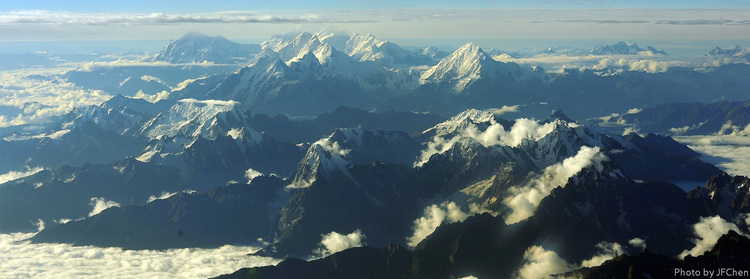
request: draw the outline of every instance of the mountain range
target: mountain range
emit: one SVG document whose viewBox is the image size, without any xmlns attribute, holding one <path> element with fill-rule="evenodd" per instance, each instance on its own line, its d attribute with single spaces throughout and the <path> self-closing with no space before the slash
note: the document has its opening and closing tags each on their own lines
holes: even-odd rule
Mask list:
<svg viewBox="0 0 750 279">
<path fill-rule="evenodd" d="M 132 249 L 206 248 L 227 245 L 261 245 L 257 255 L 287 258 L 276 266 L 240 270 L 228 277 L 269 278 L 311 276 L 330 278 L 372 277 L 401 278 L 521 278 L 541 258 L 552 259 L 562 267 L 542 275 L 599 276 L 631 268 L 659 274 L 645 260 L 692 269 L 715 259 L 732 263 L 721 252 L 745 257 L 728 243 L 745 243 L 750 209 L 746 176 L 731 176 L 703 160 L 700 154 L 669 137 L 676 134 L 745 133 L 749 65 L 740 63 L 697 69 L 676 66 L 662 72 L 563 69 L 549 72 L 533 65 L 497 61 L 491 57 L 499 53 L 470 42 L 449 53 L 430 47 L 410 51 L 375 36 L 327 31 L 277 35 L 257 46 L 192 33 L 171 42 L 147 65 L 80 67 L 59 77 L 89 90 L 104 90 L 114 96 L 104 103 L 75 109 L 45 125 L 6 128 L 0 132 L 0 172 L 20 177 L 0 182 L 0 232 L 23 232 L 46 226 L 29 240 L 33 243 L 63 243 Z M 623 43 L 595 48 L 591 55 L 667 55 L 663 51 Z M 604 115 L 617 124 L 638 128 L 641 133 L 610 134 L 604 122 L 587 119 Z M 725 235 L 701 251 L 707 221 L 713 235 Z M 705 186 L 683 189 L 669 181 L 688 181 Z M 735 55 L 719 49 L 713 55 Z"/>
</svg>

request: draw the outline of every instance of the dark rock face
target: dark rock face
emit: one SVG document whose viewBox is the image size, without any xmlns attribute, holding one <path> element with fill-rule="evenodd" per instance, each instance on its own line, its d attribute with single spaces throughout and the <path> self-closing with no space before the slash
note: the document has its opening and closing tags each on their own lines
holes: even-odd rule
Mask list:
<svg viewBox="0 0 750 279">
<path fill-rule="evenodd" d="M 195 247 L 216 247 L 227 244 L 247 244 L 259 238 L 268 237 L 270 227 L 269 212 L 269 205 L 276 200 L 278 191 L 283 187 L 283 180 L 271 177 L 257 177 L 250 185 L 236 184 L 218 188 L 208 193 L 198 194 L 179 193 L 164 200 L 159 200 L 140 206 L 126 206 L 108 209 L 90 218 L 78 221 L 74 221 L 41 231 L 31 241 L 39 243 L 54 242 L 71 243 L 75 245 L 91 245 L 103 247 L 122 247 L 126 249 L 161 249 Z"/>
<path fill-rule="evenodd" d="M 704 188 L 698 188 L 691 190 L 688 194 L 688 198 L 691 205 L 691 209 L 695 211 L 696 215 L 705 216 L 711 216 L 718 215 L 727 220 L 733 220 L 738 218 L 742 213 L 750 213 L 750 195 L 747 190 L 750 183 L 748 177 L 740 176 L 733 177 L 725 173 L 715 175 L 709 179 Z"/>
<path fill-rule="evenodd" d="M 321 259 L 308 262 L 295 258 L 289 258 L 275 266 L 241 269 L 234 273 L 215 277 L 224 279 L 235 278 L 259 279 L 264 278 L 318 278 L 322 279 L 335 278 L 403 278 L 410 267 L 409 263 L 413 253 L 402 246 L 390 244 L 381 249 L 366 247 L 352 248 Z"/>
<path fill-rule="evenodd" d="M 583 278 L 667 278 L 692 275 L 699 277 L 710 277 L 704 272 L 712 272 L 715 278 L 747 277 L 749 272 L 747 268 L 750 263 L 750 239 L 734 231 L 730 231 L 718 240 L 714 248 L 698 256 L 687 256 L 683 259 L 679 260 L 660 254 L 654 254 L 647 249 L 638 255 L 625 255 L 619 256 L 597 267 L 579 270 L 564 274 L 556 278 L 566 278 L 570 277 Z"/>
</svg>

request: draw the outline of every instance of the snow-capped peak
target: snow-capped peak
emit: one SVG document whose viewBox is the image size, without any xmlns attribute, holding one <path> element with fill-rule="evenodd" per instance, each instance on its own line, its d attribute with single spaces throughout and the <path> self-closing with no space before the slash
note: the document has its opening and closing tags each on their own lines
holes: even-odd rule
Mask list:
<svg viewBox="0 0 750 279">
<path fill-rule="evenodd" d="M 491 63 L 498 63 L 490 57 L 478 46 L 471 42 L 464 45 L 455 51 L 450 55 L 442 59 L 438 64 L 427 70 L 423 73 L 421 78 L 423 83 L 453 83 L 457 91 L 461 91 L 472 81 L 480 78 L 482 74 L 482 69 Z"/>
<path fill-rule="evenodd" d="M 482 126 L 482 130 L 489 126 L 497 123 L 494 112 L 474 109 L 468 109 L 449 119 L 432 127 L 424 132 L 422 133 L 427 133 L 434 130 L 436 136 L 443 136 L 456 134 L 464 131 L 468 128 Z"/>
<path fill-rule="evenodd" d="M 219 121 L 226 122 L 227 114 L 231 114 L 232 122 L 240 122 L 247 117 L 235 107 L 239 107 L 239 102 L 233 101 L 207 100 L 183 99 L 173 106 L 166 112 L 160 114 L 146 123 L 140 130 L 140 133 L 152 139 L 179 136 L 190 138 L 201 136 L 212 138 L 219 135 L 218 133 L 225 134 L 231 129 L 227 127 L 219 129 Z"/>
</svg>

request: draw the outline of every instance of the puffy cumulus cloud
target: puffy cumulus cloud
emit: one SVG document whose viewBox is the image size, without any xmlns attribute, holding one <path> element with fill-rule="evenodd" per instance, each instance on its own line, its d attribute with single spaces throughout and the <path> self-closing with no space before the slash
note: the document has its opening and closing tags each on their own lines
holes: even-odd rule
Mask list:
<svg viewBox="0 0 750 279">
<path fill-rule="evenodd" d="M 33 175 L 45 169 L 39 167 L 31 168 L 27 167 L 25 171 L 11 171 L 9 172 L 4 174 L 0 174 L 0 184 L 6 183 L 6 182 L 26 177 Z"/>
<path fill-rule="evenodd" d="M 0 234 L 0 273 L 2 277 L 13 278 L 154 278 L 207 278 L 229 273 L 245 267 L 275 265 L 281 260 L 265 257 L 247 255 L 256 252 L 259 248 L 243 246 L 225 246 L 213 249 L 170 249 L 165 251 L 145 250 L 123 250 L 119 248 L 101 248 L 88 246 L 74 247 L 69 244 L 32 244 L 28 240 L 35 233 L 18 233 L 14 234 Z"/>
<path fill-rule="evenodd" d="M 341 156 L 347 156 L 348 154 L 351 150 L 342 148 L 341 147 L 338 142 L 326 138 L 319 140 L 312 144 L 314 145 L 312 146 L 317 145 L 321 147 L 326 151 L 332 154 L 337 154 Z"/>
<path fill-rule="evenodd" d="M 264 174 L 251 168 L 245 171 L 245 178 L 247 178 L 249 183 L 255 178 L 263 175 Z"/>
<path fill-rule="evenodd" d="M 547 250 L 540 246 L 532 246 L 527 249 L 524 254 L 524 259 L 525 264 L 514 274 L 514 278 L 525 279 L 549 278 L 549 275 L 562 273 L 574 270 L 578 268 L 577 266 L 569 263 L 558 255 L 556 252 Z"/>
<path fill-rule="evenodd" d="M 700 136 L 678 136 L 672 137 L 677 141 L 688 146 L 695 151 L 701 154 L 701 160 L 715 165 L 732 175 L 746 175 L 750 174 L 750 156 L 745 155 L 750 153 L 750 136 L 726 135 L 702 135 Z"/>
<path fill-rule="evenodd" d="M 414 166 L 421 166 L 428 161 L 431 156 L 435 154 L 441 154 L 445 152 L 451 148 L 457 141 L 461 139 L 461 136 L 456 136 L 449 139 L 445 139 L 444 137 L 436 136 L 427 143 L 427 147 L 421 151 L 419 159 L 414 164 Z"/>
<path fill-rule="evenodd" d="M 609 160 L 600 150 L 598 147 L 591 147 L 583 146 L 576 155 L 565 159 L 561 162 L 547 167 L 539 177 L 530 181 L 525 185 L 507 189 L 511 195 L 503 200 L 503 204 L 509 207 L 512 211 L 506 218 L 506 223 L 511 224 L 519 222 L 533 216 L 541 200 L 550 194 L 555 187 L 564 185 L 570 177 L 581 171 L 582 169 L 593 165 L 600 169 L 601 167 L 601 162 Z"/>
<path fill-rule="evenodd" d="M 684 250 L 678 257 L 682 259 L 689 254 L 696 256 L 712 249 L 713 247 L 721 236 L 729 232 L 729 230 L 734 230 L 738 232 L 741 232 L 736 225 L 725 220 L 718 215 L 711 217 L 702 217 L 699 222 L 693 225 L 694 234 L 698 237 L 692 240 L 696 246 L 689 250 Z"/>
<path fill-rule="evenodd" d="M 100 213 L 108 208 L 113 207 L 118 207 L 121 205 L 118 203 L 113 201 L 109 201 L 103 198 L 99 197 L 95 197 L 91 198 L 90 204 L 92 207 L 92 211 L 87 215 L 91 217 Z"/>
<path fill-rule="evenodd" d="M 0 106 L 8 106 L 20 109 L 22 113 L 6 114 L 0 111 L 0 127 L 28 124 L 41 124 L 49 122 L 52 117 L 65 114 L 77 107 L 97 105 L 111 98 L 105 91 L 84 89 L 62 79 L 56 76 L 72 69 L 68 68 L 44 68 L 42 69 L 25 69 L 0 72 Z M 48 79 L 39 79 L 27 78 L 32 75 L 39 75 Z"/>
<path fill-rule="evenodd" d="M 501 146 L 518 146 L 524 139 L 538 140 L 550 133 L 554 129 L 555 123 L 550 123 L 540 124 L 535 120 L 524 118 L 519 118 L 510 129 L 506 131 L 504 127 L 498 123 L 493 124 L 483 131 L 474 126 L 467 127 L 461 135 L 457 135 L 449 139 L 440 136 L 436 136 L 427 144 L 427 148 L 422 151 L 418 160 L 414 165 L 420 166 L 427 162 L 432 155 L 443 153 L 451 148 L 457 142 L 462 138 L 471 138 L 486 146 L 500 145 Z"/>
<path fill-rule="evenodd" d="M 597 248 L 600 249 L 600 252 L 589 259 L 583 261 L 581 264 L 582 267 L 592 267 L 601 265 L 604 262 L 624 253 L 624 251 L 621 245 L 617 243 L 602 242 L 596 245 Z"/>
<path fill-rule="evenodd" d="M 351 248 L 356 247 L 360 247 L 366 244 L 362 241 L 367 237 L 359 230 L 355 230 L 355 231 L 346 235 L 341 234 L 334 231 L 327 234 L 321 235 L 322 239 L 320 243 L 321 248 L 318 249 L 314 252 L 318 255 L 323 257 Z"/>
<path fill-rule="evenodd" d="M 166 100 L 169 96 L 170 94 L 171 93 L 165 90 L 155 94 L 149 94 L 145 93 L 141 90 L 140 90 L 132 97 L 135 99 L 142 99 L 151 103 L 155 103 L 161 100 Z"/>
<path fill-rule="evenodd" d="M 413 226 L 414 232 L 412 236 L 407 238 L 407 243 L 410 247 L 414 247 L 425 238 L 429 235 L 434 232 L 436 228 L 444 222 L 451 223 L 459 222 L 464 220 L 470 215 L 461 210 L 461 208 L 454 202 L 445 202 L 439 205 L 434 204 L 425 208 L 424 211 L 424 216 L 420 217 L 419 219 L 415 220 Z M 474 208 L 478 210 L 479 206 Z"/>
<path fill-rule="evenodd" d="M 630 240 L 629 240 L 628 244 L 633 247 L 644 249 L 646 248 L 646 244 L 645 240 L 638 238 L 634 238 Z"/>
</svg>

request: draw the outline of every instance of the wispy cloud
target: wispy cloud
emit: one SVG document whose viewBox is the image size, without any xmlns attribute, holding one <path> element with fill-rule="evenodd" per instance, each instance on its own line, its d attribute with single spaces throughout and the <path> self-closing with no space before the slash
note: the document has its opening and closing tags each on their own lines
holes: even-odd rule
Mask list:
<svg viewBox="0 0 750 279">
<path fill-rule="evenodd" d="M 702 19 L 691 19 L 689 20 L 660 20 L 655 22 L 656 24 L 660 24 L 683 25 L 720 25 L 732 23 L 735 21 L 723 19 L 710 20 Z"/>
<path fill-rule="evenodd" d="M 575 23 L 589 23 L 610 24 L 634 24 L 649 23 L 652 21 L 644 20 L 614 20 L 610 19 L 606 20 L 584 19 L 577 19 L 573 20 L 558 20 L 558 22 Z"/>
<path fill-rule="evenodd" d="M 87 13 L 61 12 L 41 10 L 33 10 L 29 11 L 15 11 L 0 13 L 0 25 L 76 25 L 143 24 L 170 24 L 193 23 L 295 23 L 299 24 L 308 23 L 350 23 L 377 22 L 371 20 L 324 17 L 317 14 L 297 15 L 286 16 L 282 15 L 263 14 L 254 12 L 226 12 L 191 14 L 172 14 L 160 13 L 142 14 L 112 13 Z"/>
</svg>

